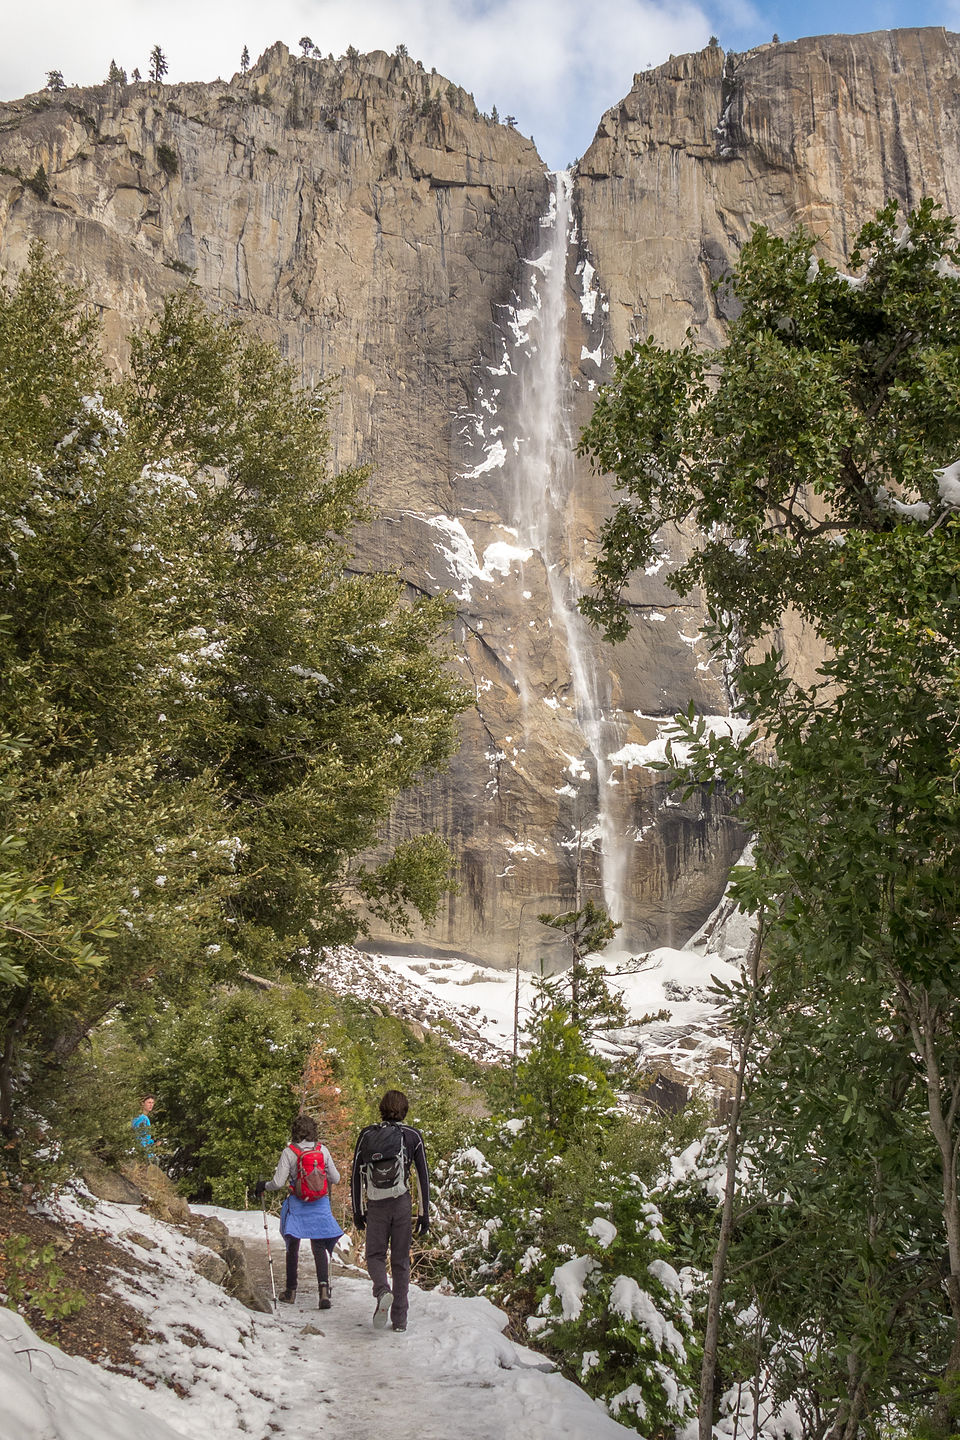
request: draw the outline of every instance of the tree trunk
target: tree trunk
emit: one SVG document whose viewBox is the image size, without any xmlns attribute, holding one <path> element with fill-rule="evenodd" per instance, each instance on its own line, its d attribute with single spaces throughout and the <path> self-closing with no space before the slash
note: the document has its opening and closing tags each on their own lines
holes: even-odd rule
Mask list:
<svg viewBox="0 0 960 1440">
<path fill-rule="evenodd" d="M 915 1046 L 922 1059 L 927 1092 L 927 1105 L 930 1127 L 940 1154 L 942 1177 L 942 1210 L 949 1266 L 945 1284 L 954 1327 L 954 1333 L 946 1371 L 947 1388 L 934 1408 L 934 1423 L 946 1431 L 955 1417 L 955 1400 L 950 1399 L 950 1392 L 956 1395 L 960 1378 L 960 1199 L 958 1195 L 957 1161 L 960 1138 L 957 1134 L 958 1106 L 960 1102 L 960 1077 L 953 1076 L 948 1104 L 944 1104 L 943 1081 L 937 1050 L 938 1015 L 927 990 L 921 989 L 916 1000 L 903 976 L 897 975 L 897 985 Z"/>
<path fill-rule="evenodd" d="M 751 947 L 750 962 L 750 999 L 747 1020 L 741 1040 L 735 1089 L 729 1117 L 726 1151 L 726 1174 L 719 1235 L 713 1261 L 707 1308 L 698 1415 L 698 1440 L 712 1440 L 720 1312 L 728 1255 L 735 1217 L 736 1175 L 739 1146 L 739 1134 L 747 1060 L 755 1029 L 763 923 L 761 916 Z"/>
<path fill-rule="evenodd" d="M 866 1395 L 866 1386 L 859 1357 L 853 1354 L 848 1357 L 849 1391 L 849 1400 L 841 1406 L 836 1419 L 824 1440 L 857 1440 L 862 1415 L 865 1407 Z"/>
<path fill-rule="evenodd" d="M 575 876 L 575 895 L 574 908 L 576 915 L 571 935 L 572 958 L 571 979 L 571 1018 L 574 1025 L 579 1027 L 580 1019 L 580 973 L 581 959 L 578 926 L 581 922 L 582 898 L 582 823 L 578 830 L 576 867 Z"/>
<path fill-rule="evenodd" d="M 13 1115 L 13 1062 L 15 1057 L 17 1037 L 26 1024 L 30 1002 L 30 992 L 28 988 L 20 1005 L 7 1021 L 3 1034 L 3 1047 L 0 1056 L 0 1131 L 8 1138 L 12 1138 L 16 1133 Z"/>
<path fill-rule="evenodd" d="M 57 1036 L 50 1049 L 50 1054 L 54 1065 L 61 1065 L 71 1058 L 81 1044 L 106 1017 L 122 1003 L 121 997 L 114 997 L 99 1004 L 94 1012 L 85 1017 L 78 1017 L 70 1027 Z"/>
</svg>

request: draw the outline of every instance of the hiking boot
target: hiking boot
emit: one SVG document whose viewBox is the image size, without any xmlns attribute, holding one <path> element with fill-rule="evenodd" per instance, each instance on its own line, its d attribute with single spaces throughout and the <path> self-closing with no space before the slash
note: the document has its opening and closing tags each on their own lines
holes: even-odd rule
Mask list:
<svg viewBox="0 0 960 1440">
<path fill-rule="evenodd" d="M 280 1303 L 287 1304 L 294 1304 L 296 1299 L 297 1289 L 285 1289 L 278 1298 Z"/>
<path fill-rule="evenodd" d="M 389 1288 L 380 1292 L 376 1300 L 376 1305 L 373 1317 L 373 1327 L 382 1330 L 386 1325 L 393 1298 Z"/>
<path fill-rule="evenodd" d="M 319 1309 L 326 1310 L 331 1308 L 331 1303 L 330 1284 L 322 1282 L 319 1285 Z"/>
</svg>

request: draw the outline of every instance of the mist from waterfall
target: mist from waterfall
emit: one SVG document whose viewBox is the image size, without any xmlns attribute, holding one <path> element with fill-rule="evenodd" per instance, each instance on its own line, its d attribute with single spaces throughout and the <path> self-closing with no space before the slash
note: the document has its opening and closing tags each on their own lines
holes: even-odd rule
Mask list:
<svg viewBox="0 0 960 1440">
<path fill-rule="evenodd" d="M 592 825 L 581 813 L 577 818 L 585 847 L 599 840 L 604 905 L 613 920 L 623 920 L 629 846 L 625 820 L 617 817 L 617 781 L 609 758 L 620 746 L 619 726 L 612 715 L 608 680 L 593 660 L 596 643 L 576 605 L 582 591 L 575 572 L 573 508 L 575 469 L 573 461 L 575 441 L 571 419 L 571 381 L 566 354 L 568 291 L 567 266 L 571 248 L 575 243 L 570 172 L 556 172 L 550 210 L 540 221 L 548 246 L 530 265 L 530 303 L 516 314 L 517 331 L 525 329 L 532 344 L 517 359 L 516 379 L 519 391 L 519 420 L 522 430 L 508 463 L 513 482 L 513 518 L 519 544 L 539 554 L 545 567 L 553 619 L 565 634 L 577 720 L 594 762 L 599 811 Z"/>
</svg>

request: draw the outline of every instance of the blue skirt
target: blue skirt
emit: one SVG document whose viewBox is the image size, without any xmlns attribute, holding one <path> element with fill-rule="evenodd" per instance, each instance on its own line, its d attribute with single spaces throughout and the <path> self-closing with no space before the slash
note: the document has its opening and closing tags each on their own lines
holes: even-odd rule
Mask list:
<svg viewBox="0 0 960 1440">
<path fill-rule="evenodd" d="M 303 1202 L 293 1194 L 289 1193 L 283 1204 L 280 1219 L 281 1236 L 302 1239 L 338 1239 L 344 1232 L 333 1216 L 328 1194 L 315 1201 Z"/>
</svg>

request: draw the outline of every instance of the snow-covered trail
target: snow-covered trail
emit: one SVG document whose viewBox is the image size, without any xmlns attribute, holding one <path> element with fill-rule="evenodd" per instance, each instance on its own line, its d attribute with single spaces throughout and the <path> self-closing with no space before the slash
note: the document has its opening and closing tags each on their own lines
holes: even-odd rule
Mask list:
<svg viewBox="0 0 960 1440">
<path fill-rule="evenodd" d="M 137 1279 L 118 1274 L 116 1288 L 143 1313 L 157 1340 L 138 1349 L 138 1377 L 116 1374 L 43 1344 L 15 1312 L 0 1308 L 0 1440 L 210 1440 L 314 1440 L 318 1432 L 365 1437 L 389 1431 L 393 1440 L 622 1440 L 637 1433 L 617 1424 L 578 1387 L 541 1367 L 548 1362 L 502 1335 L 505 1316 L 486 1301 L 412 1289 L 408 1331 L 403 1334 L 372 1329 L 373 1299 L 367 1279 L 335 1274 L 332 1309 L 319 1312 L 309 1251 L 301 1255 L 301 1289 L 296 1305 L 263 1315 L 250 1312 L 196 1272 L 193 1262 L 205 1251 L 194 1240 L 132 1207 L 98 1202 L 93 1208 L 70 1207 L 69 1215 L 105 1232 L 142 1262 Z M 233 1229 L 253 1251 L 264 1246 L 250 1231 L 260 1215 L 236 1214 Z M 279 1235 L 273 1244 L 275 1267 L 283 1256 Z"/>
<path fill-rule="evenodd" d="M 454 1298 L 413 1290 L 408 1332 L 375 1331 L 371 1323 L 373 1303 L 368 1282 L 342 1276 L 334 1281 L 333 1309 L 319 1313 L 313 1287 L 299 1293 L 296 1307 L 281 1307 L 268 1339 L 285 1371 L 282 1435 L 295 1437 L 315 1434 L 319 1382 L 325 1414 L 335 1419 L 337 1430 L 360 1436 L 377 1434 L 389 1412 L 391 1434 L 398 1440 L 509 1440 L 546 1440 L 550 1437 L 623 1437 L 628 1432 L 604 1415 L 585 1394 L 558 1376 L 535 1368 L 546 1361 L 506 1340 L 501 1331 L 502 1317 L 486 1300 Z"/>
</svg>

